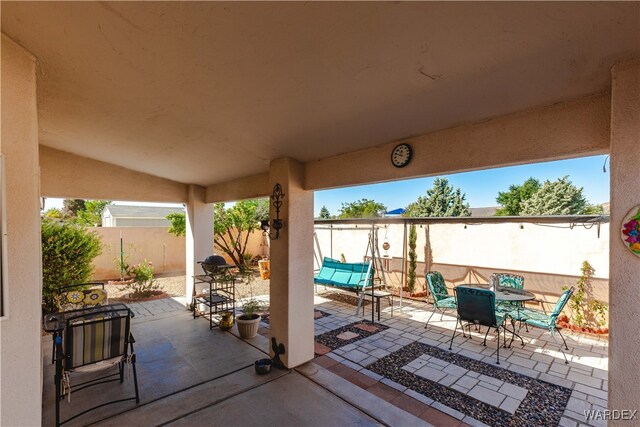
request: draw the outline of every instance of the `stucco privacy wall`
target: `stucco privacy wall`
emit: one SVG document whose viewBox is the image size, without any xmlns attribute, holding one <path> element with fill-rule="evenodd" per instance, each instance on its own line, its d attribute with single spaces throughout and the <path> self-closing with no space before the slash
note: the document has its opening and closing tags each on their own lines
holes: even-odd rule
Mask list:
<svg viewBox="0 0 640 427">
<path fill-rule="evenodd" d="M 132 265 L 147 260 L 153 263 L 155 274 L 171 273 L 184 274 L 185 270 L 185 238 L 168 233 L 166 227 L 98 227 L 88 229 L 94 232 L 100 237 L 102 244 L 102 254 L 93 261 L 94 271 L 92 276 L 94 280 L 101 280 L 118 278 L 120 273 L 116 263 L 120 256 L 120 238 L 122 237 L 125 261 Z"/>
<path fill-rule="evenodd" d="M 568 224 L 538 225 L 528 223 L 522 224 L 509 223 L 469 225 L 457 224 L 431 224 L 428 228 L 431 252 L 429 257 L 430 269 L 440 271 L 450 284 L 486 282 L 492 272 L 511 272 L 525 276 L 526 288 L 542 294 L 549 294 L 551 301 L 562 292 L 562 287 L 575 284 L 583 261 L 588 260 L 595 269 L 597 278 L 594 282 L 594 297 L 602 301 L 608 301 L 609 249 L 609 224 L 604 224 L 599 228 L 595 225 L 588 229 L 579 225 L 570 229 Z M 371 227 L 364 225 L 355 229 L 340 230 L 340 226 L 334 226 L 333 232 L 323 227 L 315 227 L 322 255 L 339 259 L 343 253 L 349 263 L 363 260 Z M 403 224 L 392 224 L 379 229 L 378 236 L 381 256 L 387 254 L 392 257 L 387 267 L 396 273 L 389 276 L 395 283 L 399 283 L 402 266 Z M 424 284 L 426 270 L 427 226 L 417 226 L 416 252 L 419 263 L 417 270 L 420 286 Z M 386 240 L 392 246 L 385 252 L 382 245 Z"/>
<path fill-rule="evenodd" d="M 138 263 L 146 259 L 154 264 L 154 274 L 185 274 L 185 237 L 168 233 L 166 227 L 96 227 L 89 229 L 98 234 L 102 242 L 103 252 L 93 260 L 94 269 L 92 277 L 93 280 L 104 280 L 118 278 L 120 273 L 115 262 L 120 256 L 120 237 L 122 237 L 125 256 L 129 263 Z M 246 254 L 268 256 L 268 247 L 261 232 L 255 231 L 254 233 L 250 233 L 246 248 Z M 230 262 L 230 258 L 217 247 L 211 252 L 222 255 Z"/>
<path fill-rule="evenodd" d="M 611 282 L 610 293 L 611 310 L 610 315 L 611 330 L 609 352 L 609 386 L 608 403 L 610 409 L 619 409 L 640 410 L 640 335 L 637 330 L 637 322 L 640 317 L 640 258 L 632 254 L 625 246 L 619 237 L 622 219 L 631 208 L 640 204 L 640 101 L 640 59 L 615 66 L 613 70 L 612 91 L 611 140 L 611 195 L 610 278 Z M 629 425 L 629 421 L 612 421 L 610 425 Z"/>
<path fill-rule="evenodd" d="M 164 202 L 183 203 L 187 202 L 187 185 L 151 175 L 80 156 L 40 145 L 41 193 L 44 197 L 97 199 L 106 200 L 124 200 L 150 202 Z"/>
<path fill-rule="evenodd" d="M 7 316 L 0 321 L 0 425 L 7 426 L 41 425 L 42 364 L 40 343 L 41 261 L 39 204 L 38 131 L 36 93 L 35 60 L 33 56 L 2 34 L 1 39 L 1 98 L 2 120 L 0 140 L 5 169 L 4 174 L 5 183 L 6 233 L 2 238 L 7 240 L 6 274 L 7 286 L 6 302 Z"/>
</svg>

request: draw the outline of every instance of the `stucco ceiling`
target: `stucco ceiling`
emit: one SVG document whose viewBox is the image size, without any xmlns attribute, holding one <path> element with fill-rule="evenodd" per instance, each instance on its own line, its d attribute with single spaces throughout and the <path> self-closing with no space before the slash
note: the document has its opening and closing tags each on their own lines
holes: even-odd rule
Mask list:
<svg viewBox="0 0 640 427">
<path fill-rule="evenodd" d="M 611 64 L 640 55 L 640 2 L 556 3 L 439 3 L 289 3 L 135 2 L 2 2 L 2 31 L 38 57 L 38 105 L 41 144 L 182 182 L 206 185 L 267 171 L 271 159 L 287 156 L 306 162 L 468 122 L 608 90 Z"/>
</svg>

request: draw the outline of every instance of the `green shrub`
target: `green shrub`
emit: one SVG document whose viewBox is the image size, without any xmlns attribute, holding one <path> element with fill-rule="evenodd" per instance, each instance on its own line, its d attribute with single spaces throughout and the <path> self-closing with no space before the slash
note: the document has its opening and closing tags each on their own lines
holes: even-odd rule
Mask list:
<svg viewBox="0 0 640 427">
<path fill-rule="evenodd" d="M 88 282 L 93 269 L 92 262 L 101 252 L 102 248 L 100 239 L 96 233 L 88 231 L 83 226 L 44 219 L 41 226 L 42 247 L 43 293 L 43 307 L 45 311 L 55 311 L 54 298 L 59 286 Z"/>
<path fill-rule="evenodd" d="M 145 259 L 143 262 L 133 265 L 125 264 L 125 270 L 128 276 L 132 278 L 133 282 L 127 285 L 126 284 L 126 289 L 131 290 L 131 299 L 138 299 L 147 298 L 154 295 L 154 291 L 160 290 L 160 287 L 154 279 L 153 270 L 153 264 Z"/>
<path fill-rule="evenodd" d="M 585 327 L 595 329 L 604 326 L 607 322 L 608 305 L 598 301 L 593 296 L 593 290 L 592 281 L 595 271 L 588 261 L 584 261 L 581 268 L 581 275 L 577 282 L 577 285 L 574 293 L 568 304 L 572 313 L 571 319 L 572 323 L 580 327 Z"/>
</svg>

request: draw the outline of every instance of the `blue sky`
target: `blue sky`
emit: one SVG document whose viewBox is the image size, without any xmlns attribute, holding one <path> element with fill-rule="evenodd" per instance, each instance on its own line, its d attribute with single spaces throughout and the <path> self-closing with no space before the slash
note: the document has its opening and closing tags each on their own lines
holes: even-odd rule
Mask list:
<svg viewBox="0 0 640 427">
<path fill-rule="evenodd" d="M 603 173 L 603 166 L 606 155 L 524 165 L 455 174 L 445 176 L 454 187 L 459 187 L 466 196 L 471 207 L 479 207 L 498 206 L 495 200 L 499 191 L 506 191 L 510 185 L 523 183 L 527 178 L 534 177 L 541 181 L 552 180 L 568 175 L 573 184 L 584 189 L 583 193 L 590 203 L 597 204 L 609 201 L 609 165 L 607 160 L 607 172 Z M 326 206 L 332 215 L 338 214 L 343 202 L 352 202 L 363 198 L 372 199 L 383 204 L 390 210 L 405 207 L 431 188 L 435 177 L 430 177 L 386 183 L 315 192 L 315 213 L 317 217 L 322 206 Z"/>
<path fill-rule="evenodd" d="M 510 184 L 520 184 L 531 177 L 541 180 L 553 180 L 568 175 L 573 184 L 584 189 L 584 194 L 590 203 L 597 204 L 609 201 L 609 166 L 607 161 L 607 173 L 602 170 L 606 155 L 581 158 L 461 173 L 445 176 L 454 187 L 460 187 L 472 207 L 498 206 L 495 200 L 499 191 L 507 191 Z M 315 216 L 319 215 L 320 208 L 325 205 L 333 216 L 338 214 L 342 204 L 359 200 L 363 198 L 372 199 L 382 203 L 390 210 L 405 207 L 422 195 L 432 186 L 435 177 L 430 177 L 386 183 L 315 192 Z M 62 207 L 62 199 L 47 199 L 45 208 Z M 152 205 L 149 203 L 115 202 L 121 204 Z M 165 206 L 176 206 L 173 204 L 159 204 Z"/>
</svg>

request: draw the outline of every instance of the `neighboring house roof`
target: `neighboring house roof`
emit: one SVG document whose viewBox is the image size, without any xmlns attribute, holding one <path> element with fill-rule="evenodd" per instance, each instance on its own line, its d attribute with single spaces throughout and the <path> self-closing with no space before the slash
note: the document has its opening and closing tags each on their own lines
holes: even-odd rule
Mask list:
<svg viewBox="0 0 640 427">
<path fill-rule="evenodd" d="M 470 208 L 472 218 L 473 217 L 479 217 L 494 216 L 498 208 L 499 207 L 481 207 L 477 208 Z"/>
<path fill-rule="evenodd" d="M 184 208 L 178 207 L 168 207 L 146 206 L 111 205 L 108 205 L 103 212 L 103 217 L 107 216 L 107 211 L 113 218 L 161 218 L 163 219 L 168 215 L 172 213 L 184 213 Z"/>
<path fill-rule="evenodd" d="M 386 215 L 400 215 L 405 213 L 405 209 L 401 208 L 398 208 L 391 211 L 386 212 L 385 216 Z"/>
</svg>

